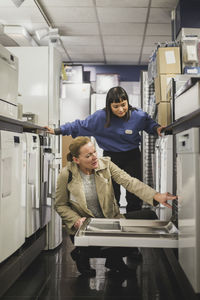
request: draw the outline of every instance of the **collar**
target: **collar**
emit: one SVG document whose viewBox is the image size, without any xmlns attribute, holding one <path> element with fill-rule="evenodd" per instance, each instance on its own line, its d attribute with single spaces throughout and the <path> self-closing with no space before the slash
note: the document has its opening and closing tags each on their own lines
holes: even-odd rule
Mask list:
<svg viewBox="0 0 200 300">
<path fill-rule="evenodd" d="M 107 168 L 109 164 L 110 158 L 108 157 L 102 157 L 104 158 L 99 158 L 98 161 L 99 165 L 97 169 L 94 170 L 96 174 L 99 170 L 100 171 Z M 73 162 L 68 162 L 67 164 L 67 168 L 75 175 L 80 172 L 79 171 L 77 164 Z"/>
</svg>

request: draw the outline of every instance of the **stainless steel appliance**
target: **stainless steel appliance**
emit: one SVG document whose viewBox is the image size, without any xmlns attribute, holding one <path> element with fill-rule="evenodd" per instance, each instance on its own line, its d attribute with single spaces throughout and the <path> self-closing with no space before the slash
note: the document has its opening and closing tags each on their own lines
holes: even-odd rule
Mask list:
<svg viewBox="0 0 200 300">
<path fill-rule="evenodd" d="M 40 150 L 39 135 L 32 133 L 24 133 L 26 139 L 27 147 L 27 170 L 26 193 L 26 237 L 30 236 L 37 231 L 40 227 Z"/>
<path fill-rule="evenodd" d="M 195 291 L 195 292 L 200 293 L 200 219 L 200 168 L 200 132 L 199 128 L 192 128 L 176 135 L 177 157 L 177 194 L 179 197 L 179 203 L 180 207 L 178 219 L 179 229 L 179 239 L 178 243 L 179 261 L 183 269 Z"/>
<path fill-rule="evenodd" d="M 25 194 L 23 193 L 24 185 L 24 179 L 26 166 L 25 151 L 25 143 L 23 139 L 23 134 L 5 131 L 0 131 L 0 263 L 18 250 L 25 241 Z"/>
<path fill-rule="evenodd" d="M 40 136 L 40 145 L 41 156 L 40 160 L 41 166 L 41 170 L 40 191 L 40 196 L 41 202 L 40 211 L 41 223 L 41 227 L 43 227 L 49 223 L 51 219 L 51 206 L 52 198 L 51 200 L 52 194 L 52 166 L 54 158 L 54 154 L 52 152 L 51 143 L 51 139 L 46 136 L 48 135 L 42 135 L 44 136 Z"/>
</svg>

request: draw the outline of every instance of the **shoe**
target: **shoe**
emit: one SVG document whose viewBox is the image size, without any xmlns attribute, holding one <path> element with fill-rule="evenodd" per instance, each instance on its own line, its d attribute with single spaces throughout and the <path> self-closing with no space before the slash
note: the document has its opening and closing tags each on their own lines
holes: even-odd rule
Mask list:
<svg viewBox="0 0 200 300">
<path fill-rule="evenodd" d="M 111 273 L 115 272 L 119 272 L 121 275 L 126 276 L 133 276 L 135 274 L 135 270 L 132 269 L 127 266 L 124 262 L 122 258 L 117 261 L 115 260 L 113 260 L 109 258 L 106 260 L 105 267 L 110 269 Z"/>
<path fill-rule="evenodd" d="M 83 276 L 88 277 L 95 277 L 96 275 L 96 270 L 90 267 L 89 258 L 83 253 L 82 253 L 80 249 L 76 248 L 71 252 L 71 256 L 72 258 L 76 263 L 76 265 L 78 270 Z"/>
</svg>

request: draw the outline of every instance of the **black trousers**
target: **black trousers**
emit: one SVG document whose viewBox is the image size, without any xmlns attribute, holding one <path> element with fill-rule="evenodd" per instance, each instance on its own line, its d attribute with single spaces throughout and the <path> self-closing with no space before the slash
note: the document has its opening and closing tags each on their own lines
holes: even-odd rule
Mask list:
<svg viewBox="0 0 200 300">
<path fill-rule="evenodd" d="M 90 258 L 105 258 L 108 260 L 115 261 L 117 265 L 119 260 L 123 257 L 129 256 L 132 253 L 133 249 L 132 247 L 108 247 L 92 246 L 88 246 L 86 247 L 76 247 L 76 249 L 79 249 L 81 254 L 85 257 Z M 124 214 L 124 215 L 126 219 L 157 219 L 157 217 L 156 213 L 148 208 L 147 209 L 143 209 L 139 211 L 127 212 L 129 213 Z M 70 235 L 71 240 L 74 245 L 74 235 Z"/>
<path fill-rule="evenodd" d="M 137 148 L 130 151 L 122 152 L 115 152 L 105 151 L 103 152 L 103 156 L 108 156 L 110 157 L 112 162 L 113 162 L 119 167 L 125 171 L 130 175 L 140 180 L 142 180 L 142 174 L 141 169 L 142 171 L 141 158 L 141 153 L 139 149 L 140 148 Z M 127 203 L 126 212 L 136 211 L 137 210 L 141 210 L 142 206 L 142 201 L 135 195 L 127 191 L 126 192 L 126 199 Z M 113 180 L 113 186 L 116 200 L 117 200 L 118 205 L 120 205 L 120 196 L 121 194 L 120 189 L 120 185 L 118 184 Z"/>
</svg>

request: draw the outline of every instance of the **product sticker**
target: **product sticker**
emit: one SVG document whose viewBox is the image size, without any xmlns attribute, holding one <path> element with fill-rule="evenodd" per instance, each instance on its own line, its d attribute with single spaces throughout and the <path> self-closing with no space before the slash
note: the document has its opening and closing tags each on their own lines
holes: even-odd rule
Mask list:
<svg viewBox="0 0 200 300">
<path fill-rule="evenodd" d="M 175 54 L 174 56 L 174 51 L 170 50 L 172 51 L 166 51 L 165 54 L 166 64 L 175 64 L 176 63 Z"/>
</svg>

